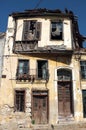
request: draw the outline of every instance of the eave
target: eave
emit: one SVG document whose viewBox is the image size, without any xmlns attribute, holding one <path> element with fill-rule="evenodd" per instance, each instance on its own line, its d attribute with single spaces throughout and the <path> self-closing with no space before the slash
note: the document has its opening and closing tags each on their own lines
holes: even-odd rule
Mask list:
<svg viewBox="0 0 86 130">
<path fill-rule="evenodd" d="M 51 50 L 44 50 L 39 49 L 35 50 L 23 51 L 16 51 L 13 53 L 18 54 L 22 54 L 27 55 L 31 54 L 32 55 L 36 54 L 40 55 L 44 55 L 48 56 L 46 55 L 53 56 L 72 56 L 73 52 L 72 50 L 53 50 L 55 49 Z"/>
</svg>

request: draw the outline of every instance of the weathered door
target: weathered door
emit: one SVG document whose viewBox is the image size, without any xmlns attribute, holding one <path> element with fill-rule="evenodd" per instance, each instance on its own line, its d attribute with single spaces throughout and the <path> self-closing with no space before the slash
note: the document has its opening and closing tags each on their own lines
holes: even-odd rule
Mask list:
<svg viewBox="0 0 86 130">
<path fill-rule="evenodd" d="M 58 82 L 58 111 L 59 117 L 67 117 L 71 115 L 72 114 L 73 114 L 72 100 L 72 89 L 71 82 L 67 82 L 63 81 L 65 82 Z"/>
<path fill-rule="evenodd" d="M 34 121 L 34 123 L 39 124 L 43 124 L 48 123 L 48 93 L 47 92 L 37 91 L 38 92 L 33 92 L 33 94 L 32 101 L 33 99 L 32 104 L 33 102 L 32 109 L 32 118 Z"/>
</svg>

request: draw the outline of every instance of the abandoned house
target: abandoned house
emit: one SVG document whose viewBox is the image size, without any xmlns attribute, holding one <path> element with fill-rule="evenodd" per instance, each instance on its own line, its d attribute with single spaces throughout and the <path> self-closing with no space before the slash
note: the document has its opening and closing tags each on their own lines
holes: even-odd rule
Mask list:
<svg viewBox="0 0 86 130">
<path fill-rule="evenodd" d="M 0 92 L 0 121 L 6 121 L 10 122 L 10 120 L 15 120 L 16 122 L 20 121 L 27 126 L 34 124 L 57 124 L 63 121 L 69 122 L 74 121 L 74 122 L 81 121 L 86 121 L 86 50 L 83 46 L 83 43 L 86 39 L 86 38 L 80 34 L 78 24 L 78 20 L 76 16 L 70 11 L 65 10 L 64 12 L 57 9 L 58 10 L 36 9 L 32 10 L 26 10 L 23 12 L 15 12 L 8 16 L 8 24 L 6 33 L 6 37 L 5 48 L 3 57 L 4 57 L 3 69 L 2 74 Z"/>
</svg>

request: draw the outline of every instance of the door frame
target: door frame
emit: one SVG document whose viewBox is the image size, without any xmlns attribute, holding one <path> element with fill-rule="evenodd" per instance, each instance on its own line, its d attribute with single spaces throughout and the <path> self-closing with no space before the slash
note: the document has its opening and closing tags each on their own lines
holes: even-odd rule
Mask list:
<svg viewBox="0 0 86 130">
<path fill-rule="evenodd" d="M 56 94 L 55 99 L 57 99 L 56 103 L 57 105 L 56 104 L 57 108 L 57 114 L 58 118 L 57 123 L 60 119 L 59 120 L 58 107 L 58 80 L 59 82 L 58 78 L 57 71 L 61 69 L 67 70 L 71 72 L 71 78 L 72 76 L 71 80 L 72 94 L 72 110 L 73 110 L 71 118 L 72 117 L 73 119 L 74 115 L 74 93 L 75 95 L 73 85 L 75 84 L 74 81 L 73 72 L 73 68 L 71 67 L 64 66 L 66 67 L 62 66 L 59 66 L 61 67 L 57 67 L 55 70 L 55 92 Z"/>
<path fill-rule="evenodd" d="M 45 96 L 45 94 L 40 95 L 40 91 L 42 94 L 42 92 L 46 92 L 47 94 L 47 123 L 46 124 L 50 123 L 49 122 L 49 90 L 48 89 L 46 90 L 40 90 L 32 89 L 31 94 L 31 109 L 32 107 L 31 111 L 32 117 L 32 122 L 33 120 L 33 110 L 34 112 L 33 107 L 33 95 L 38 96 L 32 93 L 34 92 L 38 92 L 39 94 L 37 95 L 41 96 Z"/>
<path fill-rule="evenodd" d="M 68 83 L 70 86 L 69 85 L 70 91 L 70 115 L 65 115 L 65 112 L 63 116 L 60 117 L 67 118 L 65 117 L 70 117 L 71 114 L 73 117 L 74 113 L 73 102 L 73 95 L 72 82 L 71 81 L 67 82 L 68 81 L 60 82 L 58 80 L 57 84 L 63 83 L 62 84 Z M 58 100 L 58 117 L 59 115 L 59 98 Z M 65 88 L 67 87 L 65 85 L 62 87 L 66 90 Z M 59 84 L 58 87 L 57 89 L 59 89 Z M 59 91 L 58 94 L 59 96 Z M 66 92 L 66 91 L 65 90 L 65 92 Z M 66 95 L 65 94 L 65 96 L 66 96 Z M 66 103 L 66 102 L 65 101 L 65 103 Z"/>
</svg>

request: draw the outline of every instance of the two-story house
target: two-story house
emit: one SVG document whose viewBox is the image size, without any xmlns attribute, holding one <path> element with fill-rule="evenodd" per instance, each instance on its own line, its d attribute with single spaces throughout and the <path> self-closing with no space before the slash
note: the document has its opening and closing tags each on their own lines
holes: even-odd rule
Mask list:
<svg viewBox="0 0 86 130">
<path fill-rule="evenodd" d="M 57 124 L 63 121 L 69 122 L 74 121 L 74 122 L 79 121 L 85 121 L 86 113 L 86 53 L 82 43 L 86 39 L 79 32 L 77 17 L 71 11 L 67 11 L 63 12 L 57 9 L 58 10 L 37 9 L 32 10 L 27 10 L 23 12 L 16 12 L 9 15 L 6 35 L 6 39 L 4 57 L 3 71 L 2 75 L 0 93 L 0 119 L 2 120 L 3 118 L 9 122 L 16 119 L 16 124 L 19 120 L 26 125 L 33 124 Z"/>
</svg>

